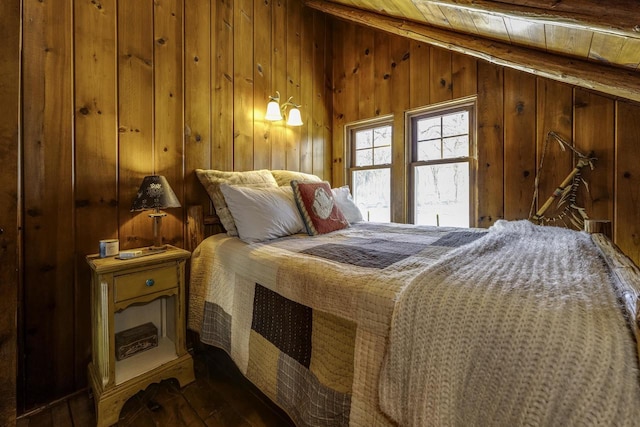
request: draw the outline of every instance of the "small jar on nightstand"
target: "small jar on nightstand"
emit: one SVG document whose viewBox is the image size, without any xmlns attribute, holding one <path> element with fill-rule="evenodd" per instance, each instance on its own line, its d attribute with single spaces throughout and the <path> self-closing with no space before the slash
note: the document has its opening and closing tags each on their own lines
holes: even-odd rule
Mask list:
<svg viewBox="0 0 640 427">
<path fill-rule="evenodd" d="M 190 255 L 188 251 L 168 245 L 165 250 L 149 252 L 144 248 L 136 258 L 122 259 L 115 257 L 100 258 L 98 254 L 88 256 L 87 261 L 92 270 L 91 293 L 92 337 L 92 360 L 88 367 L 89 383 L 94 395 L 97 427 L 109 426 L 117 422 L 123 405 L 129 398 L 153 383 L 170 378 L 176 378 L 182 387 L 194 380 L 193 361 L 186 348 L 185 283 L 185 265 Z M 116 334 L 130 337 L 126 351 L 117 353 Z M 130 331 L 150 331 L 154 336 L 137 336 Z"/>
</svg>

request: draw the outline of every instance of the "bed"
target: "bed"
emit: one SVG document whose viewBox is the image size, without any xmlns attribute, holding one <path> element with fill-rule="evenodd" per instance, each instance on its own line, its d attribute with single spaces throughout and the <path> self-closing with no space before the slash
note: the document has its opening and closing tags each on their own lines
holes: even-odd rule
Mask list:
<svg viewBox="0 0 640 427">
<path fill-rule="evenodd" d="M 225 350 L 242 373 L 300 426 L 477 425 L 634 425 L 640 420 L 636 313 L 638 270 L 606 237 L 541 226 L 524 221 L 499 221 L 488 230 L 357 222 L 347 227 L 311 237 L 302 233 L 252 243 L 221 233 L 202 239 L 202 209 L 190 208 L 189 228 L 192 245 L 188 327 L 197 333 L 202 342 Z"/>
</svg>

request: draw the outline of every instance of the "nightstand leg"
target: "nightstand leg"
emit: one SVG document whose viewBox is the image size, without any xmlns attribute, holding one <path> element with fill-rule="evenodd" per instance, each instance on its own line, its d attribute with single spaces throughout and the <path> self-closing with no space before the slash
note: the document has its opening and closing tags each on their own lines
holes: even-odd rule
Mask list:
<svg viewBox="0 0 640 427">
<path fill-rule="evenodd" d="M 108 427 L 118 422 L 121 410 L 127 400 L 140 391 L 146 389 L 151 383 L 158 383 L 163 380 L 173 378 L 177 379 L 181 388 L 195 380 L 192 357 L 189 353 L 177 358 L 150 372 L 130 380 L 121 386 L 116 387 L 105 391 L 102 386 L 98 381 L 98 376 L 90 363 L 88 371 L 90 384 L 94 397 L 94 404 L 96 412 L 97 427 Z"/>
</svg>

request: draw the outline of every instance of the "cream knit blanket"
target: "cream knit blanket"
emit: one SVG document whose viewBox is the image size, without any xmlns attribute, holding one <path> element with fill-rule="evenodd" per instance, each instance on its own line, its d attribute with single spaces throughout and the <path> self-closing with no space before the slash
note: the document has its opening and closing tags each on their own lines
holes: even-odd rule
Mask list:
<svg viewBox="0 0 640 427">
<path fill-rule="evenodd" d="M 485 237 L 454 251 L 450 258 L 434 265 L 416 278 L 401 294 L 393 314 L 388 347 L 380 378 L 380 399 L 382 410 L 402 426 L 535 426 L 640 425 L 640 392 L 635 344 L 611 286 L 607 270 L 588 234 L 552 227 L 540 227 L 525 221 L 512 222 L 498 221 Z"/>
</svg>

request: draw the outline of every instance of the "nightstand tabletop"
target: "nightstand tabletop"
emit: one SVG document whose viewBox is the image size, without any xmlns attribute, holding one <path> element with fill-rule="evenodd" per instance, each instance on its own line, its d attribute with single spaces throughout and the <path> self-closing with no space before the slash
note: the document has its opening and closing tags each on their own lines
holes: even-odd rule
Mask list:
<svg viewBox="0 0 640 427">
<path fill-rule="evenodd" d="M 186 259 L 190 257 L 190 252 L 170 245 L 166 245 L 166 250 L 148 255 L 127 259 L 120 259 L 114 256 L 102 258 L 97 254 L 87 255 L 87 261 L 93 270 L 100 274 L 113 272 L 128 268 L 135 268 L 166 261 Z M 141 250 L 147 250 L 147 248 L 138 248 Z"/>
</svg>

